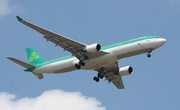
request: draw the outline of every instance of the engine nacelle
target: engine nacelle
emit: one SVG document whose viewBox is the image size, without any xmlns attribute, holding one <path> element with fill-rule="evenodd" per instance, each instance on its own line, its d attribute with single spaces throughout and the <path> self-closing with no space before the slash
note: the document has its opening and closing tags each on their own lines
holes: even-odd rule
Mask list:
<svg viewBox="0 0 180 110">
<path fill-rule="evenodd" d="M 84 50 L 86 52 L 90 53 L 94 53 L 100 51 L 101 47 L 101 45 L 99 44 L 90 44 L 92 45 L 87 45 Z"/>
<path fill-rule="evenodd" d="M 128 75 L 132 74 L 133 70 L 134 69 L 130 66 L 126 66 L 119 69 L 119 74 L 122 76 Z"/>
</svg>

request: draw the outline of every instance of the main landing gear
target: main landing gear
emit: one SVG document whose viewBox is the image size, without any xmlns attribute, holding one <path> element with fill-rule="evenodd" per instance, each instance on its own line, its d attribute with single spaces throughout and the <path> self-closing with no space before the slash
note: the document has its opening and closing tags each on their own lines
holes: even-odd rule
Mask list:
<svg viewBox="0 0 180 110">
<path fill-rule="evenodd" d="M 99 79 L 103 79 L 103 75 L 99 73 L 98 74 L 98 75 L 93 78 L 94 81 L 99 82 Z"/>
<path fill-rule="evenodd" d="M 153 51 L 152 50 L 148 50 L 147 57 L 150 58 L 151 56 L 151 54 L 149 54 Z"/>
<path fill-rule="evenodd" d="M 83 62 L 83 60 L 87 60 L 88 58 L 88 56 L 86 55 L 82 55 L 80 59 L 78 64 L 75 64 L 75 68 L 77 69 L 81 69 L 81 66 L 85 66 L 85 62 Z"/>
<path fill-rule="evenodd" d="M 97 82 L 99 82 L 99 79 L 103 79 L 104 68 L 101 68 L 98 73 L 97 76 L 96 76 L 92 79 Z"/>
<path fill-rule="evenodd" d="M 79 64 L 75 64 L 75 68 L 77 69 L 81 69 L 81 66 L 85 66 L 85 63 L 81 60 L 80 59 Z"/>
</svg>

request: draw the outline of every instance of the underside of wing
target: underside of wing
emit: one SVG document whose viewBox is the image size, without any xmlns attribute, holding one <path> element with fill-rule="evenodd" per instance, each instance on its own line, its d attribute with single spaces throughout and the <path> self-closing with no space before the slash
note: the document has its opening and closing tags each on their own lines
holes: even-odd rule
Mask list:
<svg viewBox="0 0 180 110">
<path fill-rule="evenodd" d="M 122 79 L 122 77 L 121 76 L 116 74 L 112 72 L 109 72 L 104 75 L 106 79 L 107 79 L 109 83 L 111 82 L 119 89 L 124 89 L 124 85 Z"/>
<path fill-rule="evenodd" d="M 124 89 L 124 85 L 120 74 L 119 73 L 119 67 L 117 62 L 112 64 L 111 64 L 98 70 L 95 71 L 98 71 L 98 74 L 100 71 L 105 78 L 106 81 L 107 79 L 108 83 L 112 83 L 111 82 L 119 89 Z"/>
</svg>

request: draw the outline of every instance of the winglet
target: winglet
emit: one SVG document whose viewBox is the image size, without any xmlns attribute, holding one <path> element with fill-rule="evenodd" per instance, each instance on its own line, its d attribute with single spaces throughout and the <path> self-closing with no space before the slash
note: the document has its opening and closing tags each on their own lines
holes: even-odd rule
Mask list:
<svg viewBox="0 0 180 110">
<path fill-rule="evenodd" d="M 16 16 L 18 20 L 18 21 L 22 21 L 23 19 L 18 16 Z"/>
</svg>

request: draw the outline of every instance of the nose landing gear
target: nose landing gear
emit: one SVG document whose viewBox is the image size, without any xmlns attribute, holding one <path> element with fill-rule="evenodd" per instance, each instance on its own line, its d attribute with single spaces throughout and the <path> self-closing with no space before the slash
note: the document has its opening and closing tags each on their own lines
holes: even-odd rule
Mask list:
<svg viewBox="0 0 180 110">
<path fill-rule="evenodd" d="M 148 52 L 147 57 L 150 58 L 151 56 L 150 52 L 149 54 Z"/>
<path fill-rule="evenodd" d="M 149 54 L 153 51 L 152 50 L 148 50 L 147 57 L 150 58 L 151 56 L 151 54 Z"/>
</svg>

